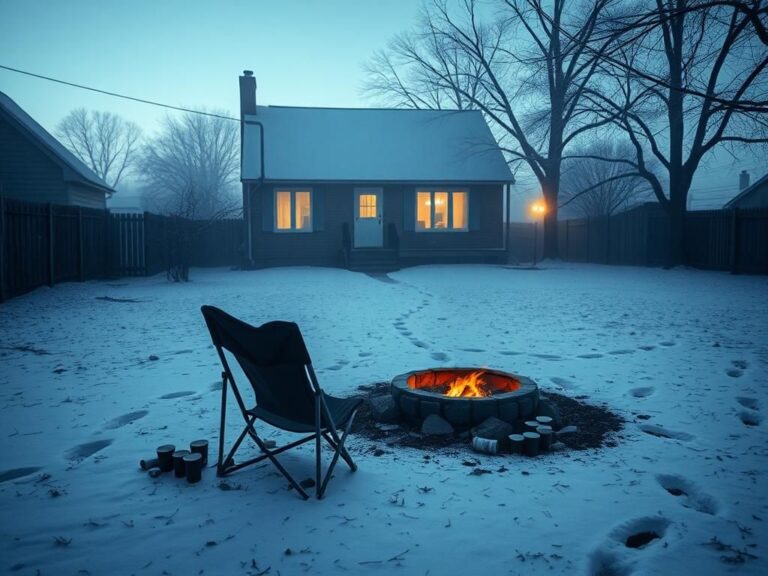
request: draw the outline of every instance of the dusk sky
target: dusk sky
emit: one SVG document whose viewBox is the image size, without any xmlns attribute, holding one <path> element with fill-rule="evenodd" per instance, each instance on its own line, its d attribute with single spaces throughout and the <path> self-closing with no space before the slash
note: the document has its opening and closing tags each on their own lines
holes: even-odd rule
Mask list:
<svg viewBox="0 0 768 576">
<path fill-rule="evenodd" d="M 416 25 L 421 2 L 417 0 L 310 0 L 201 2 L 193 0 L 148 1 L 78 0 L 66 1 L 0 0 L 0 64 L 110 91 L 184 107 L 226 110 L 238 115 L 237 77 L 243 69 L 252 69 L 257 79 L 259 104 L 337 107 L 366 107 L 374 104 L 360 92 L 365 78 L 363 64 L 394 35 Z M 146 133 L 152 133 L 167 110 L 64 86 L 0 69 L 0 88 L 50 131 L 74 107 L 112 111 L 139 124 Z M 719 202 L 735 194 L 739 170 L 750 170 L 754 182 L 765 170 L 758 154 L 748 153 L 736 158 L 721 153 L 696 179 L 692 191 L 694 206 L 705 197 Z M 519 173 L 519 194 L 534 193 L 537 186 L 531 177 Z"/>
</svg>

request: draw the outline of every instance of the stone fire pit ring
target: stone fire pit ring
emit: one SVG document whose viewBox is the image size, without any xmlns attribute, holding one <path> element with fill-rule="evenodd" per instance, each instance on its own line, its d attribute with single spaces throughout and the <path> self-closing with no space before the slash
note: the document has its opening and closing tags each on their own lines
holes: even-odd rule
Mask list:
<svg viewBox="0 0 768 576">
<path fill-rule="evenodd" d="M 496 370 L 475 368 L 436 368 L 405 373 L 397 376 L 392 380 L 390 388 L 393 399 L 403 416 L 414 422 L 418 422 L 432 414 L 438 415 L 456 427 L 465 428 L 478 425 L 490 417 L 495 417 L 512 424 L 535 416 L 539 401 L 539 392 L 537 384 L 529 378 Z M 422 388 L 411 388 L 408 383 L 410 377 L 430 378 L 433 374 L 437 382 L 444 373 L 467 375 L 480 370 L 491 380 L 512 380 L 518 385 L 516 390 L 509 392 L 498 392 L 488 397 L 448 397 L 441 393 Z"/>
</svg>

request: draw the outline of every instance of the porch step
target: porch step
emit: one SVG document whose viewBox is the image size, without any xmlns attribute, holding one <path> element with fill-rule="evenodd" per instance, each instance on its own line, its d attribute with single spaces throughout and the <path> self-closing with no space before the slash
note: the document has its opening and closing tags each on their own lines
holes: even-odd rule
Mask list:
<svg viewBox="0 0 768 576">
<path fill-rule="evenodd" d="M 372 248 L 370 249 L 353 249 L 350 253 L 349 264 L 348 268 L 353 271 L 368 272 L 385 272 L 399 269 L 398 257 L 396 251 L 392 249 L 380 248 Z"/>
</svg>

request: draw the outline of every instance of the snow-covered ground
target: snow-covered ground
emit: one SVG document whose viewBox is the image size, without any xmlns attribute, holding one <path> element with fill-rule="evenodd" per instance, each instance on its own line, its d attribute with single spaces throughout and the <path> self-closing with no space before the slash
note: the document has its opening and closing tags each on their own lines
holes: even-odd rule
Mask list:
<svg viewBox="0 0 768 576">
<path fill-rule="evenodd" d="M 190 284 L 168 284 L 163 277 L 61 285 L 11 300 L 0 307 L 0 570 L 21 574 L 488 574 L 768 574 L 768 447 L 765 415 L 768 408 L 768 279 L 680 269 L 671 271 L 552 263 L 537 271 L 488 266 L 442 266 L 413 268 L 390 274 L 394 282 L 336 269 L 296 268 L 257 271 L 193 270 Z M 295 320 L 301 326 L 322 385 L 332 394 L 352 394 L 360 384 L 384 381 L 408 370 L 443 365 L 486 366 L 532 376 L 542 388 L 605 403 L 628 420 L 617 447 L 597 451 L 553 453 L 536 459 L 509 456 L 479 457 L 492 474 L 474 475 L 461 461 L 475 456 L 469 450 L 457 456 L 394 448 L 375 458 L 370 441 L 354 436 L 349 444 L 360 470 L 351 475 L 341 462 L 324 500 L 301 501 L 269 464 L 235 473 L 223 485 L 210 468 L 196 486 L 166 475 L 154 480 L 137 468 L 138 459 L 151 456 L 156 445 L 206 438 L 215 446 L 219 413 L 219 364 L 198 308 L 213 303 L 255 325 L 273 319 Z M 313 475 L 309 446 L 282 458 L 299 479 Z M 640 550 L 624 546 L 627 537 L 650 530 L 662 536 Z"/>
</svg>

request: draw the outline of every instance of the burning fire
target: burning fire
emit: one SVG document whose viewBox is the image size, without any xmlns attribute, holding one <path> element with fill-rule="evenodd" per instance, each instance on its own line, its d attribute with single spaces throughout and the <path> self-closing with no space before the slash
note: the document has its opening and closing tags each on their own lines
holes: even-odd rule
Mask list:
<svg viewBox="0 0 768 576">
<path fill-rule="evenodd" d="M 451 398 L 481 398 L 501 393 L 513 392 L 519 389 L 521 385 L 514 377 L 497 373 L 483 369 L 448 368 L 429 370 L 412 373 L 408 376 L 407 384 L 409 388 L 420 389 Z"/>
<path fill-rule="evenodd" d="M 448 383 L 448 389 L 444 394 L 449 397 L 483 397 L 490 396 L 491 392 L 486 389 L 486 382 L 482 378 L 484 371 L 475 371 L 463 377 L 459 377 Z"/>
</svg>

